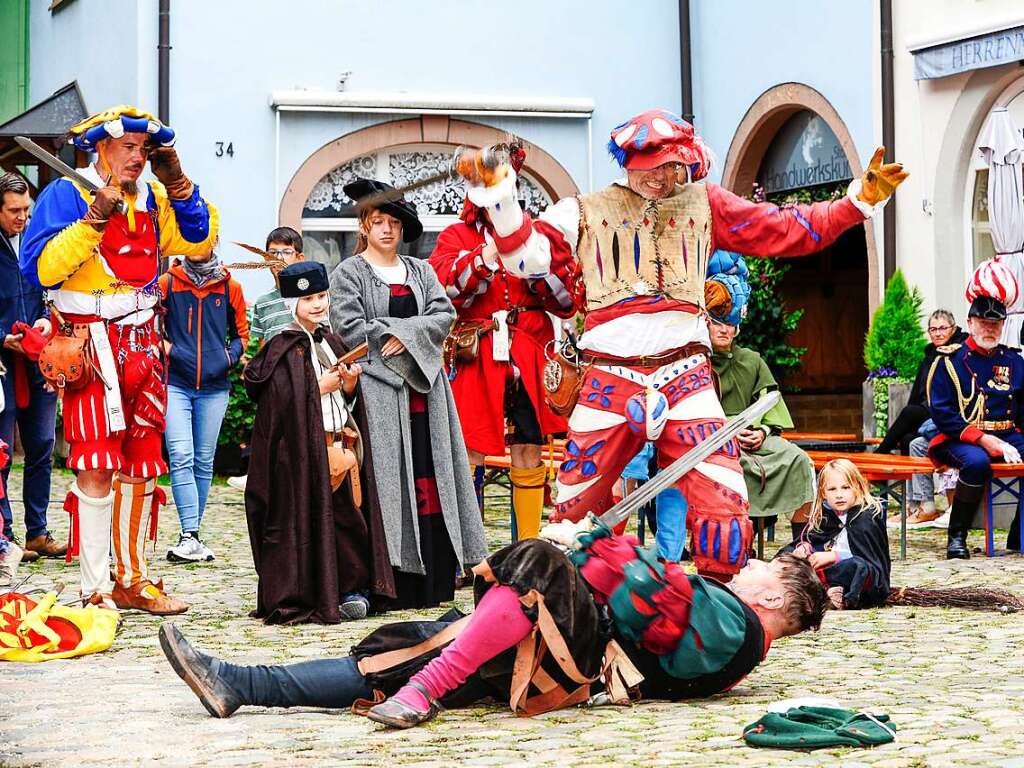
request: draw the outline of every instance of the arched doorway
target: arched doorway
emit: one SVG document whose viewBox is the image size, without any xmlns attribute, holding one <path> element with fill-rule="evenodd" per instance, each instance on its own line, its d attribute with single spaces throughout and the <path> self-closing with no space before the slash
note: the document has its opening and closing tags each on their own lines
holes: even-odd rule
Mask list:
<svg viewBox="0 0 1024 768">
<path fill-rule="evenodd" d="M 441 116 L 425 116 L 421 118 L 378 124 L 344 136 L 322 147 L 305 161 L 289 183 L 280 206 L 280 222 L 303 231 L 307 254 L 331 268 L 340 260 L 350 255 L 357 226 L 352 204 L 344 195 L 342 187 L 357 176 L 373 178 L 399 186 L 433 175 L 443 168 L 455 147 L 460 145 L 481 146 L 507 140 L 507 134 L 491 127 Z M 550 154 L 526 141 L 527 162 L 521 173 L 520 195 L 529 211 L 537 213 L 553 201 L 578 192 L 578 188 L 563 167 Z M 460 186 L 451 184 L 436 183 L 411 191 L 408 199 L 416 206 L 424 228 L 423 237 L 403 248 L 403 252 L 424 258 L 430 255 L 438 233 L 457 218 L 462 202 Z"/>
<path fill-rule="evenodd" d="M 807 348 L 800 369 L 786 376 L 787 400 L 799 430 L 857 432 L 861 425 L 861 387 L 865 374 L 861 353 L 871 311 L 880 296 L 877 255 L 871 223 L 864 226 L 854 228 L 818 254 L 786 261 L 791 267 L 782 282 L 781 293 L 789 308 L 805 311 L 798 328 L 789 339 L 793 345 Z M 796 199 L 805 202 L 843 194 L 849 180 L 863 173 L 852 136 L 834 108 L 820 93 L 803 84 L 789 83 L 769 89 L 754 102 L 740 124 L 728 153 L 722 184 L 739 195 L 749 196 L 757 182 L 774 202 Z"/>
</svg>

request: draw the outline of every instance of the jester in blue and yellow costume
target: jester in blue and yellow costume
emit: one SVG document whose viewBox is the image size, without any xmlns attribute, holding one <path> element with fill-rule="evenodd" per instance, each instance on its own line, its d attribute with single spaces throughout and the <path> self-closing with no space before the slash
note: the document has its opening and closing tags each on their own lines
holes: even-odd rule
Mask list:
<svg viewBox="0 0 1024 768">
<path fill-rule="evenodd" d="M 97 157 L 94 163 L 80 172 L 99 187 L 95 194 L 64 177 L 46 187 L 37 200 L 21 253 L 21 271 L 28 280 L 48 290 L 57 332 L 88 339 L 87 354 L 93 375 L 84 386 L 62 390 L 64 431 L 71 450 L 67 465 L 78 473 L 64 506 L 72 516 L 72 539 L 68 556 L 79 554 L 82 599 L 97 606 L 140 609 L 159 615 L 185 612 L 189 606 L 163 592 L 162 582 L 150 579 L 144 549 L 148 535 L 155 538 L 158 507 L 164 501 L 155 479 L 167 469 L 161 453 L 166 401 L 157 314 L 160 255 L 208 254 L 218 235 L 218 213 L 182 171 L 174 145 L 175 131 L 136 107 L 118 106 L 95 115 L 70 128 L 70 144 Z M 139 181 L 148 159 L 157 181 Z M 114 555 L 114 585 L 108 567 L 108 555 Z"/>
</svg>

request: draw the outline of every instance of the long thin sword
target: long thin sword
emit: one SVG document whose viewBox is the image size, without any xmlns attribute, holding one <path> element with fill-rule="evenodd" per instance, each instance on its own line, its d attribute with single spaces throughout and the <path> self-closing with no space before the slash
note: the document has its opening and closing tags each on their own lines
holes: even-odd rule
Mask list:
<svg viewBox="0 0 1024 768">
<path fill-rule="evenodd" d="M 99 186 L 63 161 L 31 140 L 23 136 L 15 136 L 14 140 L 23 149 L 44 164 L 64 177 L 69 179 L 93 194 L 98 191 Z M 117 208 L 123 213 L 127 211 L 126 204 L 122 200 Z"/>
<path fill-rule="evenodd" d="M 724 446 L 749 425 L 753 424 L 779 401 L 781 396 L 777 390 L 766 394 L 745 410 L 728 420 L 726 424 L 709 437 L 696 444 L 692 449 L 657 474 L 649 481 L 602 514 L 599 519 L 610 528 L 630 518 L 632 513 L 656 497 L 658 493 L 674 485 L 676 481 Z"/>
</svg>

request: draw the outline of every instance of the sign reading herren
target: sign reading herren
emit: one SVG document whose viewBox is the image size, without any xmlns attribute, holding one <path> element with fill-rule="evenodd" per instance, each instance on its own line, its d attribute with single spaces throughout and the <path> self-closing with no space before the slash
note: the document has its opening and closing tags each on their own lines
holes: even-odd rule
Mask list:
<svg viewBox="0 0 1024 768">
<path fill-rule="evenodd" d="M 807 187 L 829 184 L 852 179 L 852 173 L 846 156 L 837 138 L 824 120 L 815 113 L 806 110 L 795 113 L 779 130 L 764 156 L 758 175 L 758 182 L 768 194 Z"/>
<path fill-rule="evenodd" d="M 914 57 L 914 78 L 918 80 L 939 78 L 971 70 L 1001 65 L 1024 60 L 1024 25 L 1013 28 L 924 48 L 912 49 Z"/>
</svg>

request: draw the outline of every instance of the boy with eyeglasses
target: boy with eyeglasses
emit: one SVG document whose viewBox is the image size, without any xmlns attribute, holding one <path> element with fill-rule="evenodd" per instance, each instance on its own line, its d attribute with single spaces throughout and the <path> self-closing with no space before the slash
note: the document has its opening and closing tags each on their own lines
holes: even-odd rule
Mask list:
<svg viewBox="0 0 1024 768">
<path fill-rule="evenodd" d="M 251 336 L 258 339 L 261 347 L 292 322 L 292 316 L 280 294 L 277 276 L 280 270 L 276 269 L 273 272 L 275 283 L 275 288 L 257 299 L 253 305 L 250 323 Z M 267 237 L 265 249 L 271 256 L 284 262 L 286 266 L 305 260 L 302 237 L 297 231 L 289 227 L 279 227 L 272 230 Z"/>
</svg>

